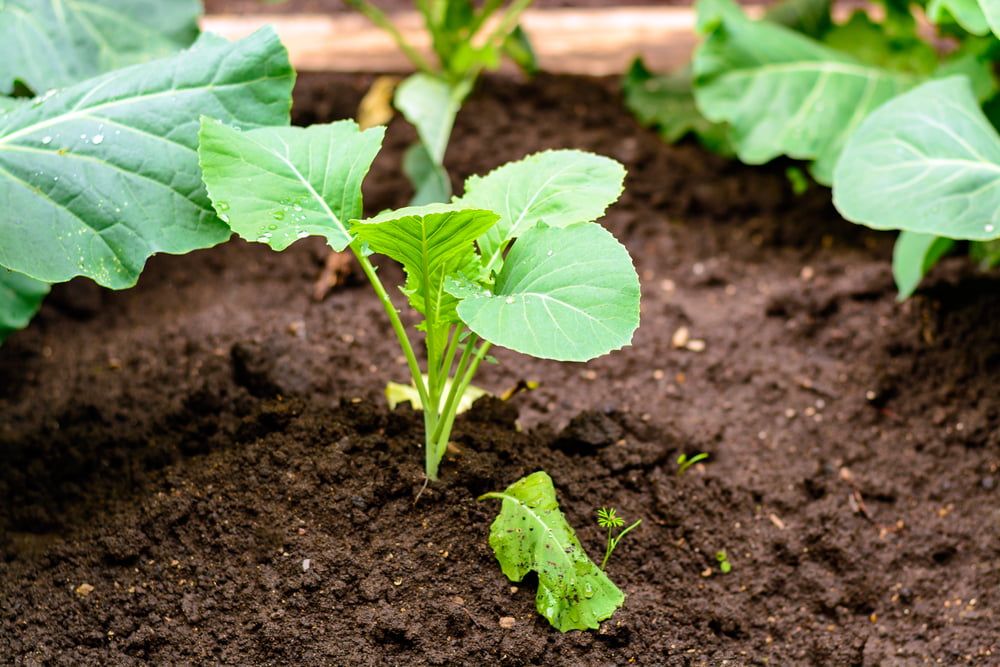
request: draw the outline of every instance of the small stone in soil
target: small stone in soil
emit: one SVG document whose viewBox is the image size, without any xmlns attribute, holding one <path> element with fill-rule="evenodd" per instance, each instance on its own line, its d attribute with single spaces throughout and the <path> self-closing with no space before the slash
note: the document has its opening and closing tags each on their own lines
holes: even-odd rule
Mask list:
<svg viewBox="0 0 1000 667">
<path fill-rule="evenodd" d="M 501 628 L 508 629 L 513 628 L 516 622 L 514 617 L 506 616 L 499 619 L 499 624 Z"/>
<path fill-rule="evenodd" d="M 94 591 L 94 586 L 87 583 L 81 583 L 74 591 L 76 595 L 82 598 L 87 596 Z"/>
<path fill-rule="evenodd" d="M 308 571 L 310 569 L 311 565 L 311 559 L 306 558 L 302 562 L 302 568 L 304 572 Z"/>
</svg>

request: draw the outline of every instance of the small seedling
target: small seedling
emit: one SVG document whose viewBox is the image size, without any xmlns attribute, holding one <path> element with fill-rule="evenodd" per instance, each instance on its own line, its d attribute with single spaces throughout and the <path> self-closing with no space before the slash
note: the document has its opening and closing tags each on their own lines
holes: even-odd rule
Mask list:
<svg viewBox="0 0 1000 667">
<path fill-rule="evenodd" d="M 627 251 L 608 231 L 594 222 L 621 193 L 625 171 L 612 159 L 574 150 L 542 152 L 467 181 L 464 196 L 449 203 L 384 211 L 375 217 L 362 219 L 362 181 L 381 145 L 384 127 L 361 130 L 352 120 L 305 128 L 273 127 L 239 131 L 207 117 L 202 121 L 200 155 L 207 191 L 221 219 L 246 240 L 267 245 L 279 251 L 308 236 L 322 236 L 335 251 L 352 251 L 384 308 L 407 364 L 425 420 L 426 477 L 435 480 L 457 415 L 479 367 L 494 344 L 537 357 L 566 361 L 586 361 L 629 344 L 639 321 L 639 280 Z M 400 288 L 422 320 L 414 327 L 422 334 L 425 354 L 419 359 L 407 328 L 370 258 L 375 253 L 400 263 L 407 277 Z"/>
<path fill-rule="evenodd" d="M 607 529 L 607 541 L 605 554 L 600 567 L 604 570 L 611 555 L 622 539 L 625 535 L 641 524 L 642 520 L 638 520 L 622 530 L 616 535 L 614 535 L 614 529 L 621 528 L 624 524 L 624 519 L 619 516 L 615 508 L 602 508 L 597 511 L 597 522 L 600 527 Z"/>
<path fill-rule="evenodd" d="M 702 452 L 688 458 L 687 453 L 683 453 L 678 457 L 677 462 L 678 468 L 676 474 L 678 477 L 683 475 L 687 470 L 689 468 L 699 462 L 708 459 L 709 455 L 706 453 Z"/>
<path fill-rule="evenodd" d="M 723 549 L 716 553 L 716 560 L 718 561 L 720 570 L 722 574 L 729 574 L 732 569 L 732 565 L 728 558 L 727 552 Z"/>
</svg>

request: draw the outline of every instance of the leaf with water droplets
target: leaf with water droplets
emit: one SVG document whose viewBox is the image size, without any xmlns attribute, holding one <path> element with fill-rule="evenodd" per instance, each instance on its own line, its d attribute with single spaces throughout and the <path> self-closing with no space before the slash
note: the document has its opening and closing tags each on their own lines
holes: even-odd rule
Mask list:
<svg viewBox="0 0 1000 667">
<path fill-rule="evenodd" d="M 225 216 L 232 230 L 247 240 L 265 243 L 280 252 L 300 238 L 310 235 L 323 236 L 334 250 L 343 251 L 352 241 L 348 223 L 362 214 L 362 182 L 380 148 L 385 128 L 377 127 L 362 131 L 354 121 L 348 120 L 305 128 L 297 127 L 263 128 L 247 132 L 238 132 L 213 119 L 203 118 L 200 136 L 200 159 L 206 185 L 219 214 Z"/>
<path fill-rule="evenodd" d="M 490 498 L 502 500 L 502 510 L 491 526 L 489 541 L 505 575 L 512 581 L 519 582 L 532 570 L 538 573 L 537 610 L 559 631 L 595 629 L 624 603 L 625 595 L 588 556 L 559 508 L 552 480 L 546 472 L 539 471 L 521 479 L 502 492 L 486 493 L 479 500 Z"/>
<path fill-rule="evenodd" d="M 8 0 L 0 3 L 0 93 L 10 93 L 16 81 L 21 81 L 36 93 L 67 86 L 111 70 L 169 55 L 192 44 L 198 33 L 197 20 L 201 12 L 201 3 L 196 0 Z"/>
<path fill-rule="evenodd" d="M 246 128 L 287 123 L 294 76 L 284 49 L 273 30 L 266 28 L 236 43 L 203 39 L 197 48 L 157 61 L 124 68 L 49 94 L 0 117 L 0 265 L 48 282 L 62 282 L 80 274 L 116 290 L 134 285 L 148 257 L 156 253 L 178 254 L 224 242 L 231 234 L 212 209 L 199 173 L 196 150 L 199 113 L 210 114 Z"/>
</svg>

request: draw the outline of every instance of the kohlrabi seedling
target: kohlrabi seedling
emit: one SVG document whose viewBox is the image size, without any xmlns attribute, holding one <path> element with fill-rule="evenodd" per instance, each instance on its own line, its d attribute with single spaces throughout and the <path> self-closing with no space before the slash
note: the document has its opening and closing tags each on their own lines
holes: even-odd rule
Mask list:
<svg viewBox="0 0 1000 667">
<path fill-rule="evenodd" d="M 413 205 L 447 201 L 451 194 L 451 182 L 443 163 L 456 115 L 483 69 L 496 69 L 505 56 L 529 73 L 537 69 L 533 52 L 525 34 L 519 26 L 519 18 L 533 0 L 487 0 L 479 4 L 469 0 L 416 0 L 415 4 L 423 19 L 431 44 L 434 58 L 428 59 L 402 35 L 390 18 L 369 0 L 345 0 L 348 5 L 356 9 L 389 34 L 417 71 L 400 85 L 395 94 L 395 106 L 416 129 L 420 140 L 404 154 L 403 168 L 415 189 Z"/>
<path fill-rule="evenodd" d="M 361 131 L 352 120 L 306 128 L 280 127 L 241 132 L 208 117 L 202 121 L 200 155 L 205 183 L 218 215 L 245 239 L 283 250 L 300 238 L 321 235 L 336 252 L 351 249 L 379 297 L 404 354 L 425 418 L 425 468 L 428 479 L 436 479 L 462 398 L 493 344 L 541 358 L 582 362 L 628 345 L 639 321 L 639 281 L 626 249 L 595 221 L 621 194 L 625 169 L 612 159 L 572 150 L 542 152 L 467 181 L 464 195 L 450 203 L 391 210 L 362 220 L 361 183 L 381 145 L 384 127 Z M 423 319 L 417 326 L 424 338 L 423 368 L 404 324 L 369 256 L 380 254 L 401 263 L 407 278 L 401 290 Z"/>
<path fill-rule="evenodd" d="M 480 499 L 498 499 L 502 501 L 501 511 L 491 526 L 489 541 L 503 572 L 511 581 L 519 582 L 532 570 L 539 576 L 535 608 L 559 631 L 594 629 L 624 603 L 625 595 L 588 556 L 560 510 L 551 478 L 541 470 L 516 482 L 503 491 L 484 494 Z"/>
<path fill-rule="evenodd" d="M 691 467 L 696 464 L 709 458 L 707 453 L 702 452 L 689 457 L 686 453 L 682 453 L 677 459 L 677 468 L 676 475 L 681 476 Z"/>
<path fill-rule="evenodd" d="M 616 534 L 614 533 L 615 529 L 621 528 L 624 524 L 624 519 L 618 515 L 615 508 L 600 508 L 597 512 L 597 522 L 600 527 L 607 530 L 607 540 L 605 553 L 600 568 L 604 570 L 610 557 L 624 536 L 641 524 L 642 520 L 637 520 Z"/>
</svg>

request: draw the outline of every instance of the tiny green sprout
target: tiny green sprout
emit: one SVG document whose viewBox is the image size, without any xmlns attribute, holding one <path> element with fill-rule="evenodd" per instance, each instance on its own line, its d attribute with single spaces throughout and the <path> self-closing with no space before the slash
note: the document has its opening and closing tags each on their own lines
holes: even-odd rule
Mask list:
<svg viewBox="0 0 1000 667">
<path fill-rule="evenodd" d="M 687 453 L 683 453 L 678 457 L 677 462 L 678 468 L 676 474 L 677 476 L 681 476 L 685 473 L 687 469 L 699 462 L 708 459 L 709 455 L 706 453 L 702 452 L 688 458 Z"/>
<path fill-rule="evenodd" d="M 720 570 L 722 574 L 729 574 L 732 569 L 732 565 L 728 558 L 727 552 L 723 549 L 716 553 L 716 560 L 718 561 Z"/>
<path fill-rule="evenodd" d="M 613 534 L 614 529 L 621 528 L 624 524 L 624 519 L 619 516 L 615 508 L 605 508 L 603 507 L 597 510 L 597 519 L 598 525 L 608 531 L 606 551 L 600 567 L 604 570 L 611 555 L 623 537 L 629 532 L 640 525 L 642 521 L 641 518 L 622 530 L 616 535 Z"/>
</svg>

